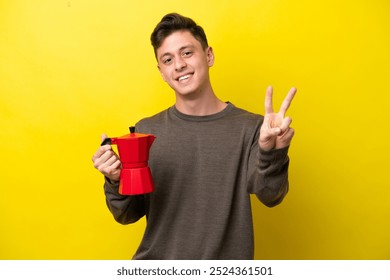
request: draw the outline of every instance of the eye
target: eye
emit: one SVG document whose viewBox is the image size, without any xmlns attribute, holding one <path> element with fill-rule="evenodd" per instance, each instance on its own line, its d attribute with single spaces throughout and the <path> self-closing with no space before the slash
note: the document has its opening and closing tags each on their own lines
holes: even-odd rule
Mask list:
<svg viewBox="0 0 390 280">
<path fill-rule="evenodd" d="M 163 64 L 167 65 L 171 63 L 172 62 L 172 58 L 170 57 L 166 58 L 165 57 L 162 61 Z"/>
<path fill-rule="evenodd" d="M 183 57 L 191 57 L 193 53 L 192 51 L 184 51 L 182 54 Z"/>
</svg>

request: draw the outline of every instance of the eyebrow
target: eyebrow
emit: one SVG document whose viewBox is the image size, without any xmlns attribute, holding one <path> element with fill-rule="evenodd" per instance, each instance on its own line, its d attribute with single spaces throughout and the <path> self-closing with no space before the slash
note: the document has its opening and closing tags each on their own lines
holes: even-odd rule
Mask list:
<svg viewBox="0 0 390 280">
<path fill-rule="evenodd" d="M 192 48 L 195 46 L 191 44 L 183 46 L 179 49 L 179 53 L 180 52 L 187 48 Z M 172 54 L 169 52 L 167 52 L 163 54 L 159 57 L 160 61 L 164 56 L 168 56 Z"/>
</svg>

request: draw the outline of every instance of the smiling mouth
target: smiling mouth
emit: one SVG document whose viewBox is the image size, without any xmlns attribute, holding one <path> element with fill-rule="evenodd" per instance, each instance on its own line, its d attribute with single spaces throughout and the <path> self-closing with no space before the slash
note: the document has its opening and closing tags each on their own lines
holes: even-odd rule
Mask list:
<svg viewBox="0 0 390 280">
<path fill-rule="evenodd" d="M 184 81 L 189 79 L 191 75 L 192 74 L 189 74 L 182 76 L 177 79 L 179 81 Z"/>
</svg>

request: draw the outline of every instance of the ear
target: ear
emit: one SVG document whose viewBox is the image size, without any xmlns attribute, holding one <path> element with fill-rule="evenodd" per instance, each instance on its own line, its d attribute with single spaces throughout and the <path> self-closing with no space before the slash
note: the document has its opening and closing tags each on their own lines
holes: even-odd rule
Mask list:
<svg viewBox="0 0 390 280">
<path fill-rule="evenodd" d="M 215 60 L 214 53 L 212 47 L 207 47 L 206 51 L 208 66 L 210 67 L 214 65 L 214 58 Z"/>
</svg>

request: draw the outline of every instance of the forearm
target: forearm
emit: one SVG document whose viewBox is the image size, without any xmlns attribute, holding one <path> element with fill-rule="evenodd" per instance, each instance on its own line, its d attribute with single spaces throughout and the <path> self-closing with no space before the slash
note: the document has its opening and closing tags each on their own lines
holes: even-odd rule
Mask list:
<svg viewBox="0 0 390 280">
<path fill-rule="evenodd" d="M 270 208 L 281 203 L 288 191 L 289 186 L 288 179 L 288 172 L 289 160 L 287 152 L 288 152 L 288 147 L 269 151 L 264 151 L 258 148 L 253 153 L 255 154 L 252 160 L 252 166 L 249 171 L 250 172 L 249 183 L 248 187 L 250 192 L 256 194 L 260 201 Z"/>
<path fill-rule="evenodd" d="M 132 196 L 124 195 L 119 194 L 118 190 L 119 188 L 119 183 L 111 183 L 106 177 L 104 185 L 104 190 L 106 197 L 106 203 L 115 220 L 119 223 L 124 224 L 134 223 L 135 222 L 145 215 L 144 195 L 133 195 Z"/>
</svg>

